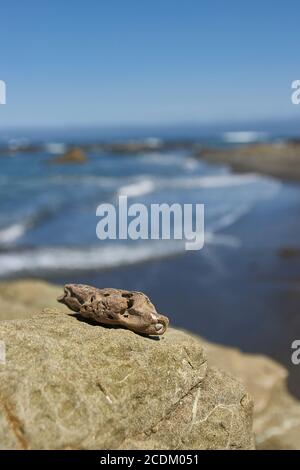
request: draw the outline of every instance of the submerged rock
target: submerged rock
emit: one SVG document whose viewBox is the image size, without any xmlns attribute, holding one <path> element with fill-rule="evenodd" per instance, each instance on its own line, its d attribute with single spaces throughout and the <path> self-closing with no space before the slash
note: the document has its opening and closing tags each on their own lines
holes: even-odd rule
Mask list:
<svg viewBox="0 0 300 470">
<path fill-rule="evenodd" d="M 51 160 L 48 161 L 51 163 L 62 163 L 60 164 L 69 163 L 83 163 L 87 161 L 87 157 L 83 150 L 75 147 L 70 149 L 62 155 L 51 159 Z"/>
<path fill-rule="evenodd" d="M 49 310 L 27 320 L 1 321 L 0 326 L 0 339 L 6 344 L 6 364 L 0 364 L 0 449 L 122 449 L 140 448 L 167 449 L 253 449 L 252 418 L 252 403 L 243 386 L 235 379 L 225 373 L 211 367 L 207 362 L 200 340 L 183 332 L 171 329 L 158 341 L 138 335 L 128 330 L 118 329 L 89 324 L 76 316 Z"/>
</svg>

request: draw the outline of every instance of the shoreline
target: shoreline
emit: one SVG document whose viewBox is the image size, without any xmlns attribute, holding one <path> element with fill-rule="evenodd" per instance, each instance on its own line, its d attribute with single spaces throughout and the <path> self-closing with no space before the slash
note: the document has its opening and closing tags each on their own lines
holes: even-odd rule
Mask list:
<svg viewBox="0 0 300 470">
<path fill-rule="evenodd" d="M 235 172 L 253 172 L 287 181 L 300 181 L 300 139 L 291 139 L 278 142 L 251 143 L 222 147 L 218 144 L 203 145 L 203 142 L 193 139 L 152 139 L 142 139 L 118 141 L 98 142 L 65 143 L 61 154 L 52 155 L 49 160 L 50 163 L 83 163 L 87 160 L 86 153 L 88 152 L 101 154 L 106 153 L 117 155 L 134 155 L 138 157 L 141 154 L 157 152 L 186 151 L 188 156 L 212 164 L 228 165 Z M 0 157 L 11 156 L 21 153 L 25 154 L 48 153 L 48 143 L 41 144 L 27 144 L 11 146 L 0 146 Z M 73 157 L 74 152 L 80 155 L 80 159 Z"/>
<path fill-rule="evenodd" d="M 75 149 L 84 152 L 94 152 L 116 154 L 126 154 L 137 155 L 140 153 L 163 152 L 181 150 L 194 151 L 200 143 L 192 139 L 158 139 L 150 138 L 148 139 L 137 139 L 110 141 L 106 142 L 102 141 L 96 142 L 67 142 L 62 144 L 64 147 L 63 154 Z M 48 153 L 49 144 L 45 142 L 46 143 L 28 144 L 17 144 L 5 146 L 0 146 L 0 156 L 10 155 L 14 155 L 18 153 L 33 154 L 44 152 Z"/>
<path fill-rule="evenodd" d="M 223 149 L 217 148 L 205 148 L 195 153 L 194 157 L 205 160 L 210 163 L 218 164 L 229 165 L 233 171 L 240 172 L 253 172 L 277 178 L 288 181 L 300 181 L 300 143 L 297 139 L 278 143 L 259 143 L 247 144 L 240 146 Z"/>
</svg>

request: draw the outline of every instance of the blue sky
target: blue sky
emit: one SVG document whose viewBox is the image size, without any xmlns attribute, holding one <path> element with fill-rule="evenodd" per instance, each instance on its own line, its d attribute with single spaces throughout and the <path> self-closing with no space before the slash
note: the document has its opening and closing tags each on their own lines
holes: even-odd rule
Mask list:
<svg viewBox="0 0 300 470">
<path fill-rule="evenodd" d="M 239 0 L 148 0 L 68 0 L 1 0 L 0 52 L 0 78 L 7 83 L 7 104 L 0 107 L 0 126 L 65 125 L 208 123 L 227 120 L 234 121 L 300 117 L 300 106 L 291 105 L 291 81 L 300 78 L 299 43 L 299 5 L 297 1 L 252 0 L 248 2 Z"/>
</svg>

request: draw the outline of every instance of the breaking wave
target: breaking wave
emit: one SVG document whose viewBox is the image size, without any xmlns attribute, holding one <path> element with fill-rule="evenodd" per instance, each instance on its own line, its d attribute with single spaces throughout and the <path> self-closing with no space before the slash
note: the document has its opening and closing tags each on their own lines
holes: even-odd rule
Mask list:
<svg viewBox="0 0 300 470">
<path fill-rule="evenodd" d="M 138 182 L 126 185 L 120 187 L 118 191 L 118 196 L 122 196 L 125 195 L 129 197 L 135 197 L 147 194 L 152 192 L 156 189 L 156 185 L 153 181 L 149 179 L 145 179 L 145 180 L 138 181 Z"/>
<path fill-rule="evenodd" d="M 48 273 L 62 271 L 64 272 L 77 270 L 80 271 L 90 271 L 98 269 L 103 269 L 135 264 L 142 262 L 168 257 L 185 252 L 185 240 L 159 240 L 155 241 L 149 240 L 141 243 L 133 244 L 117 244 L 98 247 L 94 246 L 89 248 L 53 248 L 25 249 L 17 251 L 0 253 L 0 277 L 8 276 L 12 276 L 16 274 L 35 274 Z M 238 240 L 233 237 L 207 233 L 205 239 L 205 244 L 221 245 L 231 248 L 237 248 L 240 246 Z"/>
<path fill-rule="evenodd" d="M 236 131 L 234 132 L 228 132 L 224 133 L 222 137 L 225 142 L 232 143 L 236 143 L 240 144 L 251 143 L 261 141 L 265 141 L 268 136 L 267 134 L 263 132 L 251 131 Z"/>
<path fill-rule="evenodd" d="M 27 224 L 25 223 L 16 223 L 2 229 L 0 229 L 0 243 L 3 244 L 7 244 L 12 243 L 22 237 L 25 233 L 27 229 Z"/>
<path fill-rule="evenodd" d="M 126 195 L 129 197 L 136 197 L 147 194 L 167 188 L 174 189 L 209 189 L 226 188 L 258 184 L 262 183 L 264 192 L 271 192 L 272 193 L 280 187 L 281 183 L 274 179 L 263 177 L 254 173 L 248 173 L 244 174 L 229 174 L 209 175 L 192 177 L 166 178 L 157 178 L 153 179 L 147 178 L 143 179 L 140 177 L 134 182 L 121 186 L 117 192 L 117 195 Z"/>
</svg>

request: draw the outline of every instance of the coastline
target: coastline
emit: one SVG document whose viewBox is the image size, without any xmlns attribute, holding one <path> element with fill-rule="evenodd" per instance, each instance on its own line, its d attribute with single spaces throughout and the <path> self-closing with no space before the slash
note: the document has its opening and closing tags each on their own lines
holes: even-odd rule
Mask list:
<svg viewBox="0 0 300 470">
<path fill-rule="evenodd" d="M 171 139 L 149 138 L 147 139 L 137 139 L 91 142 L 72 142 L 61 144 L 49 144 L 45 143 L 4 145 L 0 146 L 0 156 L 13 156 L 20 153 L 29 154 L 47 153 L 54 146 L 61 145 L 62 154 L 57 153 L 55 148 L 54 158 L 48 162 L 71 163 L 77 163 L 75 158 L 65 158 L 74 151 L 84 156 L 88 152 L 93 154 L 130 155 L 138 156 L 147 153 L 182 151 L 186 152 L 188 157 L 192 157 L 213 164 L 229 165 L 234 172 L 253 172 L 289 181 L 300 181 L 300 139 L 289 139 L 272 142 L 248 143 L 237 145 L 222 146 L 220 142 L 205 144 L 201 140 L 193 139 Z M 85 158 L 80 161 L 84 162 Z"/>
<path fill-rule="evenodd" d="M 276 177 L 283 180 L 294 181 L 300 181 L 300 142 L 297 140 L 291 140 L 289 141 L 274 143 L 255 143 L 223 149 L 217 148 L 204 148 L 195 152 L 194 156 L 210 163 L 222 164 L 229 165 L 233 171 L 242 172 L 254 172 L 265 175 Z"/>
</svg>

